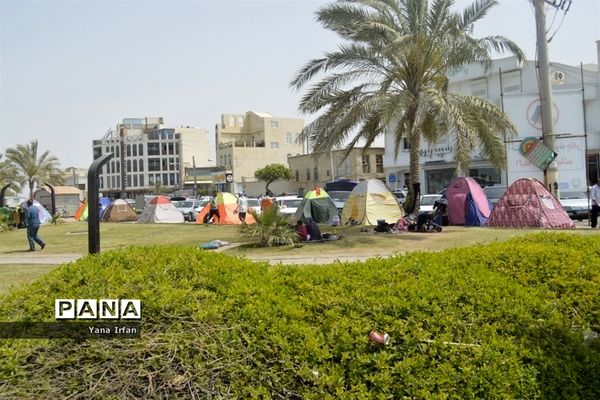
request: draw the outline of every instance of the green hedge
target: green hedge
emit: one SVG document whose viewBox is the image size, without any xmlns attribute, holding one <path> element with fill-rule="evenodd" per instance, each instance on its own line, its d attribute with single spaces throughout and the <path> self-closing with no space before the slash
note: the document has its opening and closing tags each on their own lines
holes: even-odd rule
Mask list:
<svg viewBox="0 0 600 400">
<path fill-rule="evenodd" d="M 185 247 L 140 247 L 103 253 L 57 269 L 35 283 L 0 299 L 0 320 L 53 320 L 54 298 L 142 298 L 143 328 L 140 340 L 13 340 L 0 342 L 0 398 L 92 398 L 295 398 L 498 399 L 523 398 L 600 399 L 600 339 L 583 340 L 585 330 L 600 331 L 600 237 L 550 233 L 527 236 L 510 241 L 433 253 L 411 253 L 402 257 L 320 266 L 271 266 Z M 370 330 L 386 331 L 392 337 L 389 345 L 380 348 L 367 340 Z"/>
</svg>

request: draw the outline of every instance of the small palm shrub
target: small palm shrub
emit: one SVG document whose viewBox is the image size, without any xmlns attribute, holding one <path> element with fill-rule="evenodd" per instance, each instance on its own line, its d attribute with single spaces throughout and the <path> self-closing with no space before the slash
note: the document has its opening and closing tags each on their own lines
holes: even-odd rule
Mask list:
<svg viewBox="0 0 600 400">
<path fill-rule="evenodd" d="M 266 208 L 261 214 L 257 214 L 254 210 L 250 210 L 250 214 L 256 219 L 256 224 L 242 224 L 241 228 L 241 232 L 245 235 L 253 239 L 257 239 L 259 247 L 268 247 L 292 244 L 297 240 L 297 235 L 295 231 L 290 225 L 290 220 L 279 213 L 279 208 L 272 206 Z"/>
<path fill-rule="evenodd" d="M 7 214 L 1 213 L 0 214 L 0 232 L 6 232 L 10 230 L 11 228 L 9 222 L 9 218 Z"/>
</svg>

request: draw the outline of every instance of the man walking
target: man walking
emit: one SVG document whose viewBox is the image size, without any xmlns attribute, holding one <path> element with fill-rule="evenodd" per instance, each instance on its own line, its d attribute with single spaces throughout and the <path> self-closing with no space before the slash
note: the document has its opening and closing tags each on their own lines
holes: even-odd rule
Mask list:
<svg viewBox="0 0 600 400">
<path fill-rule="evenodd" d="M 33 202 L 31 199 L 27 201 L 26 219 L 27 223 L 27 234 L 29 245 L 29 252 L 35 251 L 35 242 L 40 246 L 42 250 L 45 248 L 46 244 L 38 235 L 40 225 L 39 212 L 37 207 L 33 206 Z"/>
<path fill-rule="evenodd" d="M 239 218 L 241 222 L 245 222 L 247 212 L 248 208 L 248 200 L 246 194 L 247 193 L 242 193 L 239 198 L 238 201 L 238 205 L 237 209 Z"/>
<path fill-rule="evenodd" d="M 591 192 L 591 199 L 592 203 L 591 210 L 591 227 L 596 229 L 597 224 L 598 216 L 600 209 L 600 181 L 596 180 Z"/>
</svg>

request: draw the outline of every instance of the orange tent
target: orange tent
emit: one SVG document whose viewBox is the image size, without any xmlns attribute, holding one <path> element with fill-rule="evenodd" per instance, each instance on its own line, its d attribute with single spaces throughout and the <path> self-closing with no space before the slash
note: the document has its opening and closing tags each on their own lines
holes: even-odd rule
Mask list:
<svg viewBox="0 0 600 400">
<path fill-rule="evenodd" d="M 237 207 L 237 201 L 236 197 L 229 193 L 224 193 L 222 192 L 217 194 L 217 206 L 219 214 L 219 217 L 213 215 L 213 222 L 216 224 L 240 224 L 242 223 L 236 211 Z M 210 203 L 207 203 L 200 212 L 197 213 L 196 220 L 196 224 L 203 224 L 206 216 L 209 215 L 210 209 Z M 251 224 L 256 223 L 256 221 L 250 213 L 246 213 L 246 223 Z"/>
</svg>

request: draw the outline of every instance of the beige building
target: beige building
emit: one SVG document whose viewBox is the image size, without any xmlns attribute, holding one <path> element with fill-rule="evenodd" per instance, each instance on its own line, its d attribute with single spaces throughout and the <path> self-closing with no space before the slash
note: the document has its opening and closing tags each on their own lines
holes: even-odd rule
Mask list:
<svg viewBox="0 0 600 400">
<path fill-rule="evenodd" d="M 218 167 L 222 167 L 233 174 L 230 191 L 235 193 L 245 191 L 245 183 L 256 181 L 253 174 L 256 170 L 269 164 L 278 163 L 287 165 L 288 157 L 305 153 L 304 146 L 299 139 L 304 123 L 302 119 L 277 117 L 269 113 L 263 113 L 248 111 L 245 115 L 237 114 L 221 114 L 221 123 L 216 125 L 216 161 Z"/>
<path fill-rule="evenodd" d="M 361 179 L 384 179 L 383 158 L 385 151 L 383 147 L 373 147 L 365 150 L 363 155 L 363 148 L 353 148 L 347 158 L 343 159 L 346 150 L 335 150 L 331 152 L 315 154 L 308 154 L 288 157 L 288 163 L 293 175 L 291 182 L 291 187 L 299 193 L 305 193 L 316 185 L 323 186 L 328 182 L 340 179 L 347 179 L 353 181 L 357 181 Z"/>
</svg>

